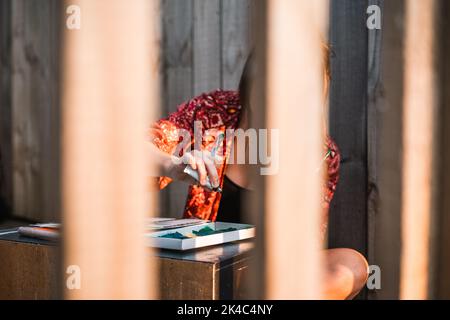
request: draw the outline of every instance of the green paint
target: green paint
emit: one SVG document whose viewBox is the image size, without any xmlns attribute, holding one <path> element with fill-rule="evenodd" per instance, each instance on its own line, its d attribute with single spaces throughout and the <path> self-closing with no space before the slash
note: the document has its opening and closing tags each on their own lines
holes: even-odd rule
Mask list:
<svg viewBox="0 0 450 320">
<path fill-rule="evenodd" d="M 205 236 L 216 234 L 227 232 L 235 231 L 238 229 L 232 227 L 225 229 L 215 230 L 207 226 L 197 231 L 192 232 L 196 237 Z M 172 232 L 174 233 L 170 233 L 160 236 L 162 238 L 183 239 L 187 239 L 191 238 L 184 235 L 179 232 Z"/>
</svg>

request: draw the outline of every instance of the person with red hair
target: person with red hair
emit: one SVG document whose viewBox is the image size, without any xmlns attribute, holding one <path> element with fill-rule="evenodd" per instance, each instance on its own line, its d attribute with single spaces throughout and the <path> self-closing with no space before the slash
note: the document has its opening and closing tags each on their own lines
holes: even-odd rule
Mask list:
<svg viewBox="0 0 450 320">
<path fill-rule="evenodd" d="M 195 97 L 179 106 L 177 111 L 158 121 L 151 127 L 151 152 L 161 165 L 163 173 L 159 180 L 159 189 L 165 188 L 172 180 L 181 180 L 191 183 L 183 214 L 185 218 L 193 217 L 213 221 L 227 221 L 239 223 L 243 221 L 243 202 L 251 187 L 247 177 L 245 164 L 228 163 L 231 149 L 236 150 L 233 138 L 228 137 L 222 141 L 217 141 L 218 137 L 229 130 L 249 128 L 249 119 L 251 111 L 250 94 L 252 87 L 253 60 L 250 56 L 244 68 L 238 91 L 228 91 L 218 90 Z M 323 283 L 323 296 L 328 299 L 350 299 L 356 296 L 364 286 L 368 276 L 368 265 L 366 259 L 355 250 L 343 248 L 324 250 L 326 268 Z M 322 205 L 323 211 L 322 238 L 325 239 L 328 221 L 329 205 L 333 198 L 339 179 L 340 152 L 336 144 L 324 129 L 324 160 L 327 176 L 324 183 Z M 330 53 L 329 47 L 324 44 L 324 96 L 328 97 L 328 88 L 331 77 L 329 57 Z M 198 173 L 199 180 L 195 181 L 184 170 L 187 164 Z M 222 157 L 219 163 L 211 152 L 218 142 Z M 196 123 L 200 128 L 201 137 L 195 137 Z M 217 192 L 215 188 L 220 188 L 224 192 Z M 187 133 L 180 136 L 180 131 Z"/>
</svg>

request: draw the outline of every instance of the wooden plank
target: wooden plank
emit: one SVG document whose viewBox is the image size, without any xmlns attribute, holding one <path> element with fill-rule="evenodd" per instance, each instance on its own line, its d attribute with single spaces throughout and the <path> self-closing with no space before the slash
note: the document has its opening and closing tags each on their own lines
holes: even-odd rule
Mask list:
<svg viewBox="0 0 450 320">
<path fill-rule="evenodd" d="M 193 63 L 194 67 L 193 82 L 194 89 L 193 94 L 195 96 L 204 92 L 208 92 L 222 87 L 221 78 L 221 33 L 221 0 L 194 0 L 194 14 L 193 45 Z"/>
<path fill-rule="evenodd" d="M 177 106 L 183 102 L 192 98 L 193 90 L 193 45 L 192 41 L 193 25 L 193 4 L 192 0 L 166 0 L 162 2 L 162 25 L 163 33 L 162 52 L 163 62 L 162 69 L 163 85 L 162 112 L 164 116 L 176 110 Z M 162 191 L 160 196 L 161 202 L 161 216 L 175 217 L 178 218 L 182 216 L 187 198 L 188 184 L 181 182 L 172 182 L 169 186 Z"/>
<path fill-rule="evenodd" d="M 399 299 L 400 269 L 401 233 L 402 171 L 402 159 L 403 149 L 402 134 L 403 122 L 402 118 L 403 112 L 403 74 L 404 70 L 403 61 L 405 8 L 405 1 L 384 1 L 383 19 L 382 68 L 381 76 L 382 90 L 380 95 L 375 102 L 378 119 L 377 138 L 377 154 L 378 198 L 378 206 L 374 203 L 376 211 L 374 237 L 374 250 L 370 263 L 379 266 L 382 272 L 382 286 L 380 290 L 370 292 L 369 299 Z M 370 185 L 371 192 L 376 192 L 373 185 Z"/>
<path fill-rule="evenodd" d="M 60 85 L 61 81 L 60 77 L 61 49 L 62 42 L 61 40 L 65 20 L 60 18 L 63 14 L 63 3 L 59 0 L 50 0 L 48 6 L 49 17 L 48 50 L 48 63 L 50 71 L 49 77 L 49 86 L 48 107 L 41 116 L 42 124 L 40 138 L 42 142 L 42 174 L 43 178 L 42 185 L 43 193 L 42 193 L 44 209 L 37 219 L 40 221 L 60 221 L 61 217 L 61 124 Z"/>
<path fill-rule="evenodd" d="M 11 11 L 11 0 L 0 1 L 0 92 L 0 180 L 0 219 L 6 218 L 11 214 L 12 208 L 12 143 L 11 124 L 12 120 L 11 101 Z"/>
<path fill-rule="evenodd" d="M 321 160 L 322 131 L 323 87 L 322 54 L 320 34 L 325 31 L 328 10 L 326 1 L 308 1 L 272 0 L 268 2 L 267 83 L 267 128 L 279 130 L 279 140 L 270 146 L 273 153 L 277 152 L 280 160 L 279 169 L 274 175 L 267 176 L 266 204 L 267 209 L 265 230 L 269 236 L 265 240 L 266 249 L 267 287 L 266 297 L 270 299 L 316 299 L 321 297 L 320 279 L 321 275 L 320 254 L 320 186 L 322 182 L 317 172 L 317 167 Z M 296 41 L 292 41 L 292 34 L 296 34 Z M 309 150 L 306 158 L 304 151 Z"/>
<path fill-rule="evenodd" d="M 164 103 L 164 112 L 170 112 L 175 111 L 177 106 L 183 102 L 191 98 L 193 90 L 192 80 L 193 74 L 193 46 L 192 42 L 193 22 L 193 5 L 192 0 L 163 0 L 161 9 L 163 24 L 163 41 L 162 45 L 163 63 L 163 71 L 164 77 L 163 81 Z"/>
<path fill-rule="evenodd" d="M 376 259 L 375 250 L 378 239 L 376 237 L 376 220 L 380 203 L 379 196 L 379 171 L 383 169 L 378 167 L 379 151 L 380 146 L 379 133 L 380 105 L 382 97 L 381 66 L 382 30 L 374 29 L 368 31 L 368 83 L 367 94 L 368 98 L 367 125 L 367 180 L 368 192 L 367 215 L 367 258 L 369 265 L 376 264 Z M 377 5 L 383 14 L 384 9 L 382 0 L 368 0 L 368 6 Z M 377 291 L 371 289 L 368 293 L 370 299 L 375 299 Z"/>
<path fill-rule="evenodd" d="M 63 158 L 64 248 L 64 269 L 71 265 L 79 266 L 81 273 L 81 288 L 77 290 L 65 290 L 66 297 L 72 299 L 104 298 L 127 299 L 144 299 L 157 297 L 157 286 L 158 273 L 148 256 L 149 252 L 143 236 L 145 219 L 153 210 L 154 198 L 149 194 L 147 178 L 153 164 L 144 147 L 144 137 L 149 121 L 153 121 L 159 107 L 159 41 L 156 28 L 159 21 L 157 1 L 136 0 L 131 7 L 127 0 L 111 0 L 106 3 L 88 0 L 66 1 L 82 8 L 82 27 L 78 30 L 65 29 L 63 104 L 64 151 Z"/>
<path fill-rule="evenodd" d="M 59 216 L 59 204 L 58 196 L 59 184 L 59 164 L 58 151 L 59 146 L 58 109 L 58 43 L 59 18 L 58 1 L 29 1 L 20 0 L 12 2 L 12 105 L 13 159 L 14 165 L 13 176 L 14 214 L 19 217 L 27 218 L 33 220 L 53 220 Z"/>
<path fill-rule="evenodd" d="M 221 30 L 222 68 L 222 88 L 226 90 L 237 90 L 242 72 L 244 66 L 248 56 L 250 48 L 250 22 L 249 18 L 250 4 L 248 0 L 222 0 L 222 4 L 221 13 L 222 17 L 221 22 L 222 23 Z"/>
<path fill-rule="evenodd" d="M 366 25 L 367 1 L 339 0 L 331 1 L 330 42 L 335 56 L 331 59 L 332 77 L 330 92 L 330 133 L 340 149 L 341 157 L 340 178 L 334 198 L 331 204 L 329 222 L 329 244 L 330 248 L 343 247 L 355 249 L 364 255 L 367 255 L 367 81 L 368 37 Z"/>
<path fill-rule="evenodd" d="M 214 270 L 214 298 L 218 300 L 248 300 L 253 289 L 248 286 L 249 282 L 247 280 L 254 271 L 252 267 L 254 259 L 253 257 L 236 259 L 232 263 L 224 265 L 216 264 Z"/>
<path fill-rule="evenodd" d="M 250 30 L 251 36 L 254 42 L 254 55 L 253 59 L 254 67 L 252 71 L 254 76 L 251 82 L 252 87 L 247 101 L 241 101 L 253 106 L 258 106 L 258 112 L 254 112 L 250 118 L 250 128 L 263 129 L 267 128 L 266 121 L 267 100 L 265 94 L 259 94 L 266 91 L 267 85 L 266 81 L 267 73 L 267 42 L 266 33 L 267 27 L 268 5 L 266 0 L 250 0 Z M 246 220 L 257 226 L 258 231 L 256 234 L 255 257 L 252 261 L 251 268 L 252 271 L 247 279 L 247 287 L 251 289 L 247 298 L 252 299 L 265 299 L 267 290 L 266 283 L 266 250 L 265 246 L 266 230 L 266 202 L 260 199 L 265 198 L 267 185 L 265 177 L 260 174 L 261 165 L 257 166 L 250 166 L 249 173 L 250 181 L 252 181 L 255 189 L 250 194 L 246 200 L 245 210 L 246 214 Z"/>
<path fill-rule="evenodd" d="M 448 163 L 450 163 L 450 126 L 447 124 L 450 123 L 450 89 L 450 62 L 447 58 L 450 54 L 450 39 L 448 35 L 450 31 L 450 2 L 446 1 L 441 1 L 440 31 L 439 36 L 442 42 L 442 46 L 439 60 L 442 72 L 440 86 L 442 97 L 442 103 L 440 127 L 439 152 L 440 163 L 438 164 L 441 178 L 438 180 L 439 200 L 437 212 L 440 212 L 436 222 L 436 250 L 435 255 L 436 265 L 432 272 L 435 276 L 432 279 L 435 285 L 431 298 L 440 299 L 450 299 L 450 233 L 447 231 L 450 230 L 450 199 L 448 196 L 450 189 L 450 173 L 448 169 Z"/>
<path fill-rule="evenodd" d="M 252 256 L 251 251 L 253 246 L 252 241 L 244 241 L 237 243 L 233 243 L 201 249 L 195 253 L 167 252 L 148 252 L 148 256 L 156 263 L 159 272 L 159 276 L 156 281 L 161 293 L 160 298 L 166 300 L 199 300 L 242 299 L 248 297 L 245 283 L 251 272 L 249 261 Z M 28 243 L 14 235 L 6 240 L 4 235 L 0 242 L 0 258 L 2 262 L 0 266 L 0 299 L 60 299 L 58 287 L 59 248 L 56 244 L 50 245 L 39 240 L 31 240 L 35 243 Z M 64 273 L 65 279 L 69 279 L 69 274 Z"/>
<path fill-rule="evenodd" d="M 406 8 L 406 24 L 404 89 L 403 140 L 404 149 L 402 178 L 403 186 L 402 211 L 402 243 L 400 293 L 400 299 L 425 299 L 429 296 L 430 244 L 430 229 L 434 206 L 433 196 L 434 189 L 433 162 L 434 148 L 437 111 L 438 110 L 437 71 L 435 61 L 435 51 L 437 43 L 436 34 L 436 28 L 437 0 L 424 0 L 422 1 L 408 1 Z"/>
<path fill-rule="evenodd" d="M 58 247 L 45 246 L 23 243 L 4 241 L 0 241 L 0 271 L 0 299 L 33 299 L 37 300 L 44 299 L 58 299 L 58 282 L 57 278 L 58 272 Z"/>
<path fill-rule="evenodd" d="M 187 261 L 182 262 L 171 259 L 162 259 L 159 261 L 160 275 L 160 282 L 161 298 L 173 300 L 188 299 L 209 300 L 214 299 L 214 264 L 199 263 Z"/>
</svg>

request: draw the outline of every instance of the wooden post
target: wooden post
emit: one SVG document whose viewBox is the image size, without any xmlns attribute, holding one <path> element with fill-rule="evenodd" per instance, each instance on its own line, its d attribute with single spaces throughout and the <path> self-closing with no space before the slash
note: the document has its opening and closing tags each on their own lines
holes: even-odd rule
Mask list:
<svg viewBox="0 0 450 320">
<path fill-rule="evenodd" d="M 320 280 L 320 207 L 321 177 L 317 170 L 321 163 L 322 139 L 322 114 L 324 106 L 322 86 L 322 55 L 320 37 L 326 28 L 328 1 L 284 0 L 272 0 L 268 2 L 267 49 L 267 129 L 279 130 L 279 171 L 267 177 L 265 241 L 266 248 L 267 288 L 266 297 L 272 299 L 312 299 L 321 297 Z M 276 152 L 276 148 L 272 145 L 272 152 Z M 291 40 L 295 33 L 295 41 Z"/>
<path fill-rule="evenodd" d="M 439 65 L 441 73 L 440 86 L 442 101 L 440 113 L 440 137 L 439 141 L 440 145 L 438 153 L 439 165 L 439 188 L 438 192 L 439 198 L 436 223 L 436 240 L 435 256 L 436 264 L 433 270 L 435 284 L 432 298 L 443 299 L 450 299 L 450 231 L 450 198 L 448 195 L 450 191 L 450 173 L 447 166 L 450 162 L 450 124 L 450 62 L 448 58 L 450 54 L 450 39 L 448 35 L 450 31 L 450 2 L 443 0 L 441 4 L 440 30 L 439 34 L 441 41 L 441 51 L 439 59 Z"/>
<path fill-rule="evenodd" d="M 266 92 L 267 64 L 266 65 L 267 52 L 266 48 L 267 42 L 267 13 L 268 0 L 250 0 L 250 33 L 254 43 L 254 67 L 252 71 L 252 80 L 249 84 L 253 87 L 249 91 L 249 97 L 243 99 L 248 99 L 251 106 L 255 106 L 257 112 L 253 112 L 250 118 L 251 124 L 250 128 L 261 129 L 267 128 L 266 121 L 267 99 L 266 94 L 260 94 Z M 260 175 L 260 166 L 250 166 L 249 174 L 250 180 L 254 186 L 254 191 L 250 193 L 246 201 L 246 219 L 257 227 L 255 243 L 255 258 L 251 260 L 250 267 L 252 271 L 247 279 L 246 285 L 249 290 L 249 299 L 264 299 L 266 296 L 266 253 L 265 242 L 266 232 L 265 228 L 266 222 L 266 203 L 260 199 L 265 199 L 266 195 L 266 181 L 265 176 Z"/>
<path fill-rule="evenodd" d="M 13 166 L 12 159 L 12 139 L 11 124 L 12 120 L 11 99 L 11 6 L 11 0 L 0 2 L 0 115 L 0 204 L 0 219 L 10 215 L 12 210 L 12 190 L 13 186 L 12 181 L 12 170 Z"/>
<path fill-rule="evenodd" d="M 165 117 L 170 113 L 175 111 L 180 104 L 193 97 L 193 52 L 192 33 L 194 21 L 193 10 L 193 2 L 184 0 L 165 0 L 161 2 L 162 26 L 162 41 L 161 56 L 163 63 L 161 72 L 162 74 L 162 90 L 163 94 L 162 99 L 161 117 Z M 182 216 L 186 202 L 188 190 L 187 183 L 174 181 L 167 187 L 160 192 L 160 216 L 180 218 Z"/>
<path fill-rule="evenodd" d="M 381 60 L 382 58 L 383 22 L 380 29 L 376 29 L 368 30 L 368 63 L 367 114 L 367 183 L 368 190 L 367 199 L 367 258 L 369 265 L 376 265 L 376 251 L 377 245 L 376 230 L 376 221 L 380 206 L 380 169 L 378 165 L 380 144 L 379 135 L 380 128 L 379 127 L 379 108 L 383 90 L 382 83 L 382 67 Z M 370 6 L 375 5 L 379 7 L 382 14 L 384 11 L 384 0 L 368 0 Z M 369 290 L 367 295 L 368 299 L 375 299 L 378 290 Z M 397 4 L 400 1 L 393 1 Z"/>
<path fill-rule="evenodd" d="M 60 24 L 61 12 L 61 2 L 57 0 L 31 1 L 18 0 L 11 2 L 10 15 L 8 19 L 11 24 L 11 62 L 10 70 L 11 110 L 12 160 L 14 164 L 12 171 L 13 199 L 13 212 L 14 216 L 35 221 L 58 221 L 60 216 L 60 144 L 59 65 L 60 36 L 62 28 Z"/>
<path fill-rule="evenodd" d="M 148 175 L 150 163 L 145 150 L 147 127 L 152 120 L 148 110 L 155 111 L 158 107 L 158 44 L 155 38 L 157 19 L 157 1 L 135 0 L 132 5 L 126 0 L 95 1 L 79 0 L 66 2 L 66 6 L 75 4 L 81 10 L 81 29 L 65 30 L 63 93 L 63 178 L 64 274 L 69 266 L 79 267 L 82 288 L 70 290 L 66 288 L 66 297 L 72 299 L 110 298 L 115 299 L 143 299 L 156 296 L 155 285 L 156 271 L 150 266 L 149 249 L 144 246 L 144 219 L 152 207 L 148 192 Z"/>
<path fill-rule="evenodd" d="M 250 35 L 250 4 L 249 0 L 222 0 L 221 7 L 222 12 L 221 23 L 221 66 L 222 88 L 226 90 L 237 90 L 242 72 L 250 50 L 252 45 Z"/>
<path fill-rule="evenodd" d="M 341 153 L 340 177 L 336 192 L 330 207 L 329 228 L 329 247 L 334 248 L 352 248 L 367 256 L 367 179 L 368 175 L 367 166 L 367 100 L 368 78 L 368 30 L 366 25 L 368 1 L 340 0 L 332 0 L 331 4 L 330 19 L 330 43 L 334 53 L 331 59 L 332 79 L 330 89 L 330 135 L 336 141 Z"/>
<path fill-rule="evenodd" d="M 403 144 L 402 139 L 403 117 L 403 95 L 404 91 L 403 78 L 404 67 L 403 63 L 404 41 L 405 0 L 399 0 L 395 1 L 385 1 L 383 10 L 381 66 L 381 91 L 375 95 L 372 107 L 377 121 L 376 128 L 376 156 L 376 165 L 370 173 L 376 172 L 376 177 L 369 186 L 375 201 L 369 209 L 377 211 L 371 217 L 370 223 L 374 229 L 371 258 L 368 263 L 381 267 L 381 289 L 370 291 L 369 299 L 399 299 L 400 276 L 401 228 L 402 182 L 402 160 Z M 374 143 L 371 139 L 368 143 Z"/>
<path fill-rule="evenodd" d="M 404 103 L 404 112 L 403 143 L 404 147 L 403 162 L 402 236 L 400 299 L 424 299 L 428 297 L 430 254 L 430 222 L 432 218 L 433 206 L 433 164 L 434 142 L 436 126 L 436 115 L 438 103 L 437 88 L 437 72 L 434 59 L 436 43 L 435 37 L 436 27 L 435 19 L 437 15 L 437 0 L 422 0 L 418 1 L 407 1 L 406 22 L 405 67 L 404 82 L 405 86 Z"/>
</svg>

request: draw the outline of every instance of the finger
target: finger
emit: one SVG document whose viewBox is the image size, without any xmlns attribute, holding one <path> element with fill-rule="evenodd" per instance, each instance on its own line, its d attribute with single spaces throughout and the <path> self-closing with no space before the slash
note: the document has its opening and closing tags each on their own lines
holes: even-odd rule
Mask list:
<svg viewBox="0 0 450 320">
<path fill-rule="evenodd" d="M 219 156 L 215 155 L 217 156 L 214 159 L 214 164 L 217 166 L 219 166 L 223 164 L 225 159 L 223 156 Z"/>
<path fill-rule="evenodd" d="M 196 160 L 194 156 L 190 153 L 185 153 L 185 157 L 186 161 L 185 165 L 186 164 L 190 165 L 192 169 L 197 170 Z"/>
<path fill-rule="evenodd" d="M 208 174 L 209 179 L 211 183 L 212 187 L 217 188 L 219 185 L 219 181 L 217 169 L 213 161 L 208 159 L 205 159 L 205 163 Z"/>
<path fill-rule="evenodd" d="M 198 158 L 197 157 L 196 162 L 197 170 L 199 174 L 199 178 L 201 186 L 206 184 L 207 172 L 205 165 L 205 164 L 202 159 Z"/>
</svg>

